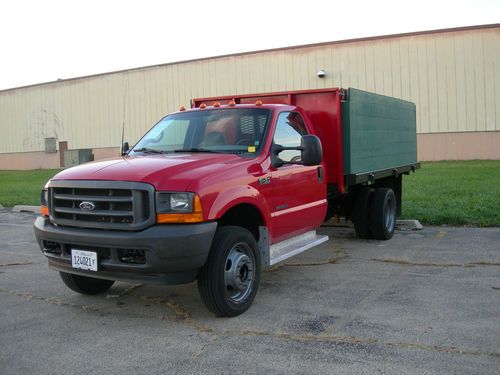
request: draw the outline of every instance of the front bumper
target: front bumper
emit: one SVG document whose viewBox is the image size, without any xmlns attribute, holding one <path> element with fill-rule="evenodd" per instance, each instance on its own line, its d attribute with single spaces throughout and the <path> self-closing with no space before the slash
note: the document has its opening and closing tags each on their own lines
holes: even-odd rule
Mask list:
<svg viewBox="0 0 500 375">
<path fill-rule="evenodd" d="M 168 225 L 156 225 L 137 232 L 88 229 L 56 226 L 50 223 L 47 217 L 38 217 L 34 224 L 35 235 L 39 245 L 44 254 L 48 259 L 50 267 L 59 271 L 86 276 L 111 280 L 136 281 L 151 283 L 172 284 L 191 282 L 196 278 L 199 268 L 205 264 L 217 226 L 217 222 L 211 222 L 196 224 Z M 94 272 L 72 268 L 71 261 L 71 248 L 95 251 L 98 257 L 98 271 Z M 141 264 L 123 262 L 123 254 L 130 250 L 138 250 L 143 252 L 144 258 Z"/>
</svg>

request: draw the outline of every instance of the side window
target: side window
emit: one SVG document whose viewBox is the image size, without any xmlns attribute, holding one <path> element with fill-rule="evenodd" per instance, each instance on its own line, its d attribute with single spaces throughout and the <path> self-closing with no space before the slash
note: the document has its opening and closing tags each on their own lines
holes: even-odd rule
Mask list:
<svg viewBox="0 0 500 375">
<path fill-rule="evenodd" d="M 301 143 L 301 136 L 307 133 L 305 125 L 303 120 L 299 113 L 295 112 L 284 112 L 279 115 L 273 140 L 274 144 L 286 147 L 298 147 Z M 299 161 L 301 157 L 301 152 L 297 150 L 287 150 L 282 152 L 277 156 L 284 161 Z"/>
</svg>

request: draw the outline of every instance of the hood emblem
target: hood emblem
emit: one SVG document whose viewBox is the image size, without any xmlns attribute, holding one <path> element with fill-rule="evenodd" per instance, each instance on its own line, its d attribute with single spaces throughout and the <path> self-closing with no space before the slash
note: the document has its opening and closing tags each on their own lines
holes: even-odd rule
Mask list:
<svg viewBox="0 0 500 375">
<path fill-rule="evenodd" d="M 94 203 L 92 202 L 84 201 L 79 204 L 79 208 L 84 211 L 91 211 L 95 210 L 96 207 Z"/>
</svg>

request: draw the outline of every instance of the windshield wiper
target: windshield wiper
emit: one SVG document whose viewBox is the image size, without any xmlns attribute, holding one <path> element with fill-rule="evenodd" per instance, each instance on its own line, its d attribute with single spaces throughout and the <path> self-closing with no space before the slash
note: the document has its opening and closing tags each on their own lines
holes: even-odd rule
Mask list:
<svg viewBox="0 0 500 375">
<path fill-rule="evenodd" d="M 179 149 L 172 151 L 178 153 L 187 152 L 191 152 L 208 153 L 225 153 L 221 151 L 212 150 L 210 149 L 200 148 L 190 148 L 186 149 Z"/>
<path fill-rule="evenodd" d="M 158 149 L 146 148 L 142 147 L 144 148 L 137 149 L 137 150 L 135 149 L 132 151 L 137 152 L 147 153 L 156 154 L 161 154 L 168 153 L 167 151 L 159 150 Z"/>
</svg>

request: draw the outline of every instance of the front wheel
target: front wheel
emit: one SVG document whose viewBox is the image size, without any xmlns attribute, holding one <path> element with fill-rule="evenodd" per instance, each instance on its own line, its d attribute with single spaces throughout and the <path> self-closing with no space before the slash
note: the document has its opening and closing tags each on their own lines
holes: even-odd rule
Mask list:
<svg viewBox="0 0 500 375">
<path fill-rule="evenodd" d="M 261 266 L 260 261 L 260 255 L 254 236 L 245 228 L 233 226 L 228 226 L 217 229 L 206 264 L 200 271 L 198 277 L 198 289 L 202 300 L 208 309 L 218 316 L 230 317 L 239 315 L 247 310 L 251 305 L 256 295 L 259 283 Z"/>
<path fill-rule="evenodd" d="M 71 289 L 76 292 L 83 294 L 93 295 L 102 293 L 108 290 L 114 283 L 114 281 L 110 280 L 99 279 L 90 277 L 83 276 L 60 272 L 60 276 L 63 282 Z"/>
</svg>

